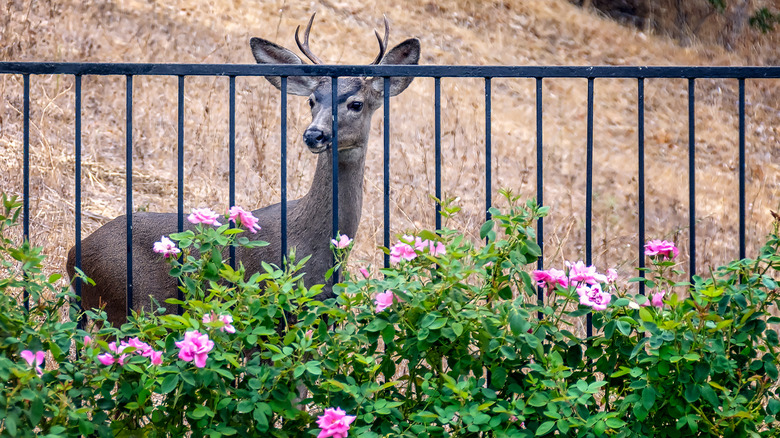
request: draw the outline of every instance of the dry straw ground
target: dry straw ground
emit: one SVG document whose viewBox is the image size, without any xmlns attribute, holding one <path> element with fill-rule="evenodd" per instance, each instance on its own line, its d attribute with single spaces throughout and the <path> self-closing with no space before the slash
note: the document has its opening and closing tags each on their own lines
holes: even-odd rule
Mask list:
<svg viewBox="0 0 780 438">
<path fill-rule="evenodd" d="M 247 39 L 257 35 L 293 48 L 293 32 L 314 10 L 318 13 L 310 44 L 327 63 L 364 64 L 375 57 L 376 43 L 372 33 L 385 13 L 391 22 L 391 46 L 412 35 L 422 39 L 423 64 L 528 65 L 740 65 L 777 63 L 777 37 L 744 39 L 733 52 L 699 43 L 682 48 L 671 39 L 622 26 L 561 0 L 315 1 L 179 1 L 129 0 L 117 2 L 87 0 L 49 1 L 6 0 L 0 6 L 0 60 L 207 63 L 252 63 Z M 636 264 L 637 220 L 637 180 L 636 81 L 599 79 L 595 81 L 594 262 L 600 269 L 616 266 L 627 276 Z M 66 76 L 34 76 L 31 80 L 31 240 L 50 255 L 48 270 L 62 272 L 67 249 L 74 244 L 74 79 Z M 697 251 L 700 267 L 721 263 L 738 256 L 737 80 L 698 80 L 696 115 Z M 549 79 L 544 82 L 545 203 L 553 208 L 545 227 L 548 266 L 584 257 L 586 81 Z M 686 258 L 688 245 L 687 81 L 681 80 L 647 80 L 646 89 L 647 237 L 676 240 Z M 419 79 L 392 103 L 391 232 L 396 233 L 434 226 L 434 150 L 433 79 Z M 85 77 L 83 81 L 83 143 L 84 235 L 124 212 L 125 84 L 123 77 Z M 464 212 L 448 225 L 475 234 L 484 216 L 484 81 L 445 78 L 442 82 L 443 186 L 446 197 L 458 197 Z M 136 210 L 176 211 L 176 77 L 137 77 L 134 82 L 134 198 Z M 186 78 L 185 167 L 185 207 L 227 208 L 228 79 Z M 261 77 L 237 79 L 238 204 L 252 208 L 279 201 L 279 96 Z M 747 238 L 750 255 L 768 230 L 769 212 L 780 203 L 780 90 L 778 81 L 754 80 L 747 83 Z M 528 198 L 535 195 L 535 100 L 533 79 L 493 80 L 493 188 L 508 188 Z M 4 74 L 0 79 L 0 190 L 17 194 L 22 192 L 22 77 Z M 357 239 L 356 260 L 377 265 L 382 261 L 376 247 L 382 244 L 382 120 L 375 116 L 367 165 L 363 219 Z M 299 140 L 309 118 L 302 99 L 290 98 L 290 160 L 288 164 L 291 197 L 297 197 L 307 191 L 315 158 Z"/>
</svg>

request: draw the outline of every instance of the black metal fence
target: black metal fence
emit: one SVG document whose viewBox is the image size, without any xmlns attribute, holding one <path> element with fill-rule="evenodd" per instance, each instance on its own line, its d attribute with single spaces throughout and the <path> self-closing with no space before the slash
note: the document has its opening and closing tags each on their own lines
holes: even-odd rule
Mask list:
<svg viewBox="0 0 780 438">
<path fill-rule="evenodd" d="M 395 76 L 429 77 L 434 79 L 435 132 L 435 196 L 441 200 L 441 78 L 484 78 L 485 132 L 485 212 L 491 205 L 491 103 L 492 97 L 491 78 L 530 78 L 536 81 L 536 194 L 539 205 L 543 204 L 544 171 L 543 166 L 542 85 L 545 78 L 582 78 L 588 80 L 585 231 L 585 263 L 592 265 L 593 135 L 594 79 L 599 78 L 628 78 L 637 80 L 638 208 L 638 252 L 639 268 L 644 268 L 643 248 L 645 243 L 644 80 L 652 78 L 669 78 L 688 79 L 688 157 L 690 258 L 689 273 L 696 274 L 695 143 L 695 80 L 700 79 L 736 79 L 738 89 L 739 149 L 739 258 L 745 258 L 745 81 L 751 79 L 780 78 L 780 67 L 638 67 L 608 66 L 588 67 L 566 66 L 555 67 L 537 66 L 343 66 L 313 65 L 216 65 L 0 62 L 0 74 L 18 74 L 23 76 L 23 183 L 24 187 L 23 234 L 29 237 L 29 181 L 30 75 L 71 75 L 75 77 L 75 232 L 77 267 L 81 264 L 81 83 L 82 76 L 95 75 L 126 76 L 126 189 L 127 235 L 132 236 L 133 198 L 132 194 L 133 108 L 133 77 L 141 75 L 178 76 L 178 201 L 179 229 L 183 229 L 184 209 L 183 193 L 184 143 L 184 79 L 188 76 L 227 76 L 229 80 L 229 205 L 235 204 L 235 78 L 241 76 L 281 76 L 281 168 L 282 254 L 286 253 L 287 173 L 287 78 L 291 76 L 331 76 L 333 80 L 333 234 L 338 230 L 338 197 L 337 160 L 338 128 L 336 91 L 339 77 L 370 76 L 384 78 L 384 246 L 390 246 L 389 223 L 390 125 L 389 78 Z M 133 300 L 132 261 L 132 238 L 127 238 L 127 305 L 129 314 Z M 544 249 L 544 224 L 541 218 L 537 225 L 538 244 Z M 441 228 L 440 206 L 436 205 L 436 228 Z M 587 327 L 588 337 L 593 333 L 589 315 Z M 538 269 L 544 268 L 544 258 L 539 258 Z M 77 281 L 76 287 L 79 294 L 81 286 Z M 385 265 L 390 262 L 386 254 Z"/>
</svg>

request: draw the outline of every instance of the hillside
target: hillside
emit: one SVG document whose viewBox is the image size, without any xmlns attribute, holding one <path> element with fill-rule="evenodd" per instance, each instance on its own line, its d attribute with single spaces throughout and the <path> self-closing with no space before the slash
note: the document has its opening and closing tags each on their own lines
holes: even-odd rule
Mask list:
<svg viewBox="0 0 780 438">
<path fill-rule="evenodd" d="M 380 28 L 382 13 L 391 21 L 391 46 L 412 35 L 422 39 L 422 64 L 527 65 L 748 65 L 771 61 L 777 37 L 767 40 L 770 48 L 752 43 L 730 52 L 720 47 L 693 44 L 683 48 L 671 39 L 623 26 L 562 0 L 528 1 L 441 0 L 436 2 L 351 0 L 232 2 L 127 0 L 122 2 L 7 0 L 0 19 L 0 61 L 66 61 L 212 63 L 253 63 L 247 40 L 258 35 L 292 48 L 295 27 L 304 24 L 312 12 L 318 11 L 310 45 L 327 63 L 366 64 L 376 55 L 372 28 Z M 601 269 L 618 265 L 626 276 L 636 262 L 637 204 L 636 81 L 600 79 L 595 82 L 594 263 Z M 46 246 L 51 270 L 62 270 L 67 249 L 74 244 L 73 77 L 33 77 L 31 83 L 32 242 Z M 696 84 L 697 200 L 697 258 L 701 267 L 737 257 L 737 80 L 698 80 Z M 584 257 L 586 81 L 582 79 L 552 79 L 544 81 L 545 203 L 553 208 L 545 227 L 548 265 Z M 687 126 L 687 82 L 683 80 L 647 80 L 646 89 L 647 237 L 674 239 L 686 254 L 688 245 Z M 84 235 L 124 211 L 124 77 L 85 77 L 83 83 Z M 419 79 L 392 103 L 392 233 L 434 226 L 434 208 L 428 196 L 434 192 L 433 144 L 434 138 L 433 79 Z M 458 197 L 464 211 L 448 226 L 476 232 L 484 215 L 484 81 L 442 79 L 443 184 L 446 197 Z M 176 77 L 137 77 L 134 83 L 134 197 L 137 210 L 176 211 Z M 186 209 L 203 206 L 223 210 L 227 193 L 228 83 L 227 78 L 186 78 Z M 237 79 L 238 203 L 252 208 L 279 201 L 279 100 L 277 92 L 260 77 Z M 780 82 L 764 80 L 747 83 L 748 245 L 753 251 L 769 229 L 769 208 L 777 209 L 780 198 Z M 507 187 L 529 198 L 535 195 L 535 100 L 533 79 L 493 80 L 493 188 Z M 0 74 L 0 190 L 21 194 L 22 77 Z M 372 125 L 363 214 L 354 263 L 381 264 L 376 247 L 382 244 L 382 121 L 378 115 Z M 299 141 L 309 119 L 303 99 L 290 98 L 290 160 L 288 170 L 291 198 L 308 190 L 314 158 Z"/>
</svg>

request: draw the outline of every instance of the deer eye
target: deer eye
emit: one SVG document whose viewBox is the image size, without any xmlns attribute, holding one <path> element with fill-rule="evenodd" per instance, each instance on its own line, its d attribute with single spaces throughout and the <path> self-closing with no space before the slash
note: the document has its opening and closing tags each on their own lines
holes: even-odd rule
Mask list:
<svg viewBox="0 0 780 438">
<path fill-rule="evenodd" d="M 363 106 L 363 103 L 359 101 L 353 101 L 348 104 L 347 107 L 349 110 L 356 111 L 356 112 L 361 110 Z"/>
<path fill-rule="evenodd" d="M 315 104 L 314 100 L 311 98 L 308 99 L 308 103 L 311 109 L 312 108 L 313 108 Z"/>
</svg>

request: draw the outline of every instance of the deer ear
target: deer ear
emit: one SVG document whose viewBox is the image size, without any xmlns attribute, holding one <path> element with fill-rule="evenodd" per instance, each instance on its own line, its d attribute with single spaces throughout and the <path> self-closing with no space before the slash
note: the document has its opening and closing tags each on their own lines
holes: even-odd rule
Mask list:
<svg viewBox="0 0 780 438">
<path fill-rule="evenodd" d="M 421 48 L 419 39 L 415 38 L 411 38 L 404 41 L 396 46 L 386 54 L 379 65 L 416 65 L 419 61 Z M 414 78 L 412 77 L 392 77 L 390 80 L 390 95 L 395 96 L 401 93 L 410 85 Z M 371 82 L 374 90 L 381 93 L 384 89 L 383 78 L 376 78 Z"/>
<path fill-rule="evenodd" d="M 285 48 L 274 43 L 261 38 L 250 38 L 250 46 L 255 59 L 258 64 L 289 64 L 300 65 L 304 63 L 296 54 Z M 319 77 L 306 76 L 291 77 L 288 77 L 288 93 L 296 95 L 309 96 L 316 87 L 319 81 Z M 277 88 L 281 90 L 281 79 L 277 76 L 267 76 L 266 79 Z"/>
</svg>

